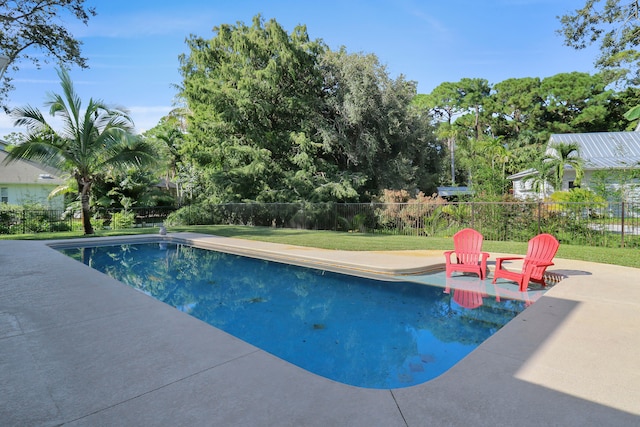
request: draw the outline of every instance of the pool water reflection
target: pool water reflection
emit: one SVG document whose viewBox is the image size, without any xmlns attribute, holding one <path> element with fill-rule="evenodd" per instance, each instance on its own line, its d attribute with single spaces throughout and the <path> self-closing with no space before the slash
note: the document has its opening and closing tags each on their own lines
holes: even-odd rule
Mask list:
<svg viewBox="0 0 640 427">
<path fill-rule="evenodd" d="M 409 282 L 379 281 L 233 255 L 170 243 L 149 243 L 64 249 L 60 251 L 132 287 L 313 373 L 344 383 L 360 387 L 390 389 L 420 384 L 442 374 L 527 307 L 527 302 L 495 297 L 486 292 L 485 281 L 464 276 L 446 281 L 443 273 L 420 277 L 419 280 L 445 284 L 441 287 Z"/>
</svg>

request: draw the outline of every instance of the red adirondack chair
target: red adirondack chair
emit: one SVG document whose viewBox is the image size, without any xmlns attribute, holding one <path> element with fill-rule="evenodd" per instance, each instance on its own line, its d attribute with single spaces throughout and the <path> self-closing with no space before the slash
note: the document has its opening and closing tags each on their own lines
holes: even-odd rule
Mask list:
<svg viewBox="0 0 640 427">
<path fill-rule="evenodd" d="M 544 276 L 547 267 L 554 265 L 552 261 L 559 247 L 559 243 L 555 237 L 549 234 L 540 234 L 529 240 L 527 253 L 525 257 L 505 257 L 496 259 L 496 265 L 493 282 L 495 285 L 497 278 L 503 278 L 517 282 L 521 292 L 526 291 L 530 282 L 538 283 L 546 287 Z M 522 270 L 519 272 L 510 271 L 503 267 L 503 262 L 511 260 L 523 260 Z"/>
<path fill-rule="evenodd" d="M 450 277 L 453 271 L 477 273 L 482 280 L 486 277 L 486 266 L 489 253 L 482 251 L 482 246 L 483 238 L 482 234 L 475 230 L 470 228 L 466 228 L 456 233 L 453 237 L 454 243 L 454 250 L 444 252 L 446 264 L 446 276 Z M 455 261 L 452 261 L 452 254 L 455 254 Z"/>
</svg>

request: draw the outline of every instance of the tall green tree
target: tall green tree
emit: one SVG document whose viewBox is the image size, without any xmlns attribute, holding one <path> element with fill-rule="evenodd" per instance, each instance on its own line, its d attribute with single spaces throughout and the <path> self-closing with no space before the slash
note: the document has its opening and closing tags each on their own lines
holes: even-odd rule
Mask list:
<svg viewBox="0 0 640 427">
<path fill-rule="evenodd" d="M 349 54 L 344 48 L 332 53 L 320 40 L 310 41 L 304 26 L 297 26 L 290 35 L 274 20 L 265 22 L 257 15 L 250 26 L 240 23 L 216 27 L 211 41 L 194 36 L 187 42 L 191 52 L 181 58 L 184 81 L 182 93 L 190 113 L 187 117 L 188 129 L 181 151 L 183 161 L 197 165 L 204 199 L 215 202 L 245 201 L 353 201 L 370 198 L 385 187 L 413 188 L 424 184 L 435 190 L 433 172 L 439 155 L 428 118 L 421 116 L 411 103 L 417 86 L 401 77 L 392 80 L 375 55 Z"/>
<path fill-rule="evenodd" d="M 491 89 L 491 87 L 486 79 L 476 78 L 463 78 L 457 84 L 457 89 L 460 94 L 461 106 L 466 109 L 473 117 L 473 136 L 475 140 L 479 140 L 484 132 L 484 125 L 481 121 L 481 116 L 488 102 Z"/>
<path fill-rule="evenodd" d="M 97 177 L 114 169 L 124 169 L 152 163 L 155 159 L 154 149 L 140 138 L 132 134 L 134 127 L 130 118 L 123 109 L 109 107 L 101 101 L 90 99 L 84 109 L 80 99 L 67 72 L 63 69 L 57 71 L 61 81 L 62 94 L 49 94 L 45 105 L 49 110 L 50 115 L 59 119 L 62 124 L 61 130 L 57 130 L 47 121 L 39 110 L 29 106 L 17 108 L 12 111 L 15 126 L 27 127 L 27 140 L 12 149 L 7 158 L 8 162 L 24 159 L 30 159 L 69 173 L 77 185 L 78 197 L 81 202 L 84 234 L 92 234 L 90 197 L 92 186 Z"/>
<path fill-rule="evenodd" d="M 322 142 L 331 161 L 339 165 L 340 170 L 363 177 L 367 180 L 361 187 L 361 192 L 375 195 L 385 189 L 396 189 L 435 191 L 436 184 L 433 174 L 438 169 L 439 155 L 429 117 L 421 114 L 419 109 L 414 108 L 413 101 L 416 95 L 416 82 L 406 81 L 402 75 L 395 79 L 390 78 L 386 69 L 373 54 L 350 54 L 343 48 L 338 51 L 324 51 L 320 62 L 324 77 L 324 94 L 323 120 L 321 128 Z"/>
<path fill-rule="evenodd" d="M 539 126 L 543 108 L 543 101 L 540 95 L 540 79 L 532 77 L 524 78 L 510 78 L 493 85 L 493 90 L 488 108 L 492 112 L 491 123 L 492 131 L 495 136 L 504 136 L 510 138 L 516 138 L 522 131 L 535 129 Z"/>
<path fill-rule="evenodd" d="M 168 191 L 172 183 L 176 185 L 176 191 L 179 203 L 182 196 L 182 184 L 179 178 L 179 171 L 183 164 L 181 151 L 186 137 L 186 129 L 182 128 L 186 117 L 185 112 L 181 109 L 175 109 L 168 115 L 162 118 L 156 126 L 143 134 L 147 141 L 155 146 L 159 157 L 161 159 L 158 177 L 162 177 L 165 181 L 165 187 Z"/>
<path fill-rule="evenodd" d="M 612 92 L 607 90 L 605 81 L 600 74 L 593 75 L 577 72 L 561 73 L 543 79 L 540 86 L 540 92 L 544 105 L 544 119 L 549 131 L 553 133 L 588 132 L 602 131 L 607 129 L 608 102 Z"/>
<path fill-rule="evenodd" d="M 316 65 L 316 57 L 325 47 L 320 41 L 310 41 L 305 27 L 298 25 L 290 35 L 273 19 L 265 23 L 260 16 L 256 16 L 250 27 L 240 22 L 235 25 L 224 24 L 214 29 L 215 37 L 209 40 L 194 36 L 187 41 L 190 53 L 181 57 L 181 68 L 184 81 L 182 94 L 190 111 L 188 118 L 188 135 L 184 148 L 185 156 L 204 170 L 207 197 L 214 201 L 230 201 L 251 200 L 274 201 L 289 198 L 290 192 L 280 186 L 286 175 L 296 170 L 293 146 L 315 159 L 314 144 L 300 143 L 301 137 L 308 140 L 314 131 L 318 115 L 316 106 L 321 98 L 322 78 Z"/>
<path fill-rule="evenodd" d="M 451 82 L 443 82 L 427 95 L 426 104 L 430 109 L 434 118 L 439 122 L 437 129 L 437 135 L 441 138 L 445 140 L 449 151 L 451 184 L 456 186 L 455 160 L 456 129 L 452 126 L 456 116 L 462 113 L 465 108 L 462 102 L 462 95 L 455 83 Z"/>
<path fill-rule="evenodd" d="M 480 154 L 479 150 L 479 141 L 475 136 L 476 127 L 475 122 L 475 114 L 469 112 L 458 117 L 448 130 L 444 123 L 439 123 L 437 135 L 441 137 L 443 131 L 447 130 L 453 134 L 455 138 L 455 168 L 456 184 L 461 185 L 474 186 L 475 182 L 474 177 L 476 172 L 481 165 L 484 159 L 479 158 Z"/>
<path fill-rule="evenodd" d="M 85 0 L 0 0 L 0 54 L 8 58 L 14 72 L 19 69 L 18 64 L 21 59 L 29 60 L 39 68 L 43 52 L 45 58 L 53 58 L 58 64 L 75 64 L 83 68 L 87 67 L 86 61 L 81 52 L 81 42 L 72 35 L 68 28 L 60 23 L 62 17 L 71 16 L 86 24 L 92 16 L 96 15 L 95 7 L 85 7 Z M 5 73 L 0 91 L 0 102 L 5 99 L 9 91 L 13 89 L 9 73 Z"/>
<path fill-rule="evenodd" d="M 459 142 L 463 145 L 463 153 L 471 156 L 473 146 L 485 133 L 488 128 L 488 121 L 480 118 L 487 113 L 486 107 L 491 91 L 491 87 L 485 79 L 475 78 L 464 78 L 457 82 L 444 82 L 438 86 L 421 102 L 430 108 L 433 116 L 437 122 L 437 135 L 446 142 L 448 148 L 451 184 L 455 185 L 460 181 L 456 179 L 456 166 L 457 162 L 455 153 Z M 462 163 L 470 163 L 463 159 Z M 471 169 L 467 169 L 469 173 L 471 177 Z M 458 141 L 459 137 L 464 139 Z M 463 182 L 464 178 L 459 180 Z"/>
</svg>

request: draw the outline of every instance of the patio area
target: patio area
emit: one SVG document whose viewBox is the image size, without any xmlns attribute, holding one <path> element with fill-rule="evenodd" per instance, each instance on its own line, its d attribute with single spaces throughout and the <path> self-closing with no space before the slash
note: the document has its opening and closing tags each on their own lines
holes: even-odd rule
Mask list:
<svg viewBox="0 0 640 427">
<path fill-rule="evenodd" d="M 379 390 L 352 387 L 311 374 L 110 278 L 54 250 L 43 241 L 0 241 L 0 394 L 0 421 L 9 426 L 213 425 L 220 426 L 494 426 L 498 425 L 627 426 L 640 424 L 640 286 L 639 269 L 559 259 L 550 270 L 567 277 L 445 374 L 424 384 L 403 389 Z M 336 271 L 350 270 L 370 278 L 443 269 L 443 251 L 367 252 L 332 251 L 185 233 L 169 237 L 214 249 Z M 491 254 L 490 271 L 497 255 Z"/>
</svg>

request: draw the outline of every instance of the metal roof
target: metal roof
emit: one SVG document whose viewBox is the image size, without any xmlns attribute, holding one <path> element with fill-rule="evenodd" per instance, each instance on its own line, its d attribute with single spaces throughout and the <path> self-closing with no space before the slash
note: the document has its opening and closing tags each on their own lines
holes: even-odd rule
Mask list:
<svg viewBox="0 0 640 427">
<path fill-rule="evenodd" d="M 454 187 L 451 186 L 447 187 L 437 187 L 438 192 L 438 196 L 442 197 L 446 197 L 466 195 L 470 195 L 474 194 L 474 191 L 469 189 L 467 186 L 460 186 Z"/>
<path fill-rule="evenodd" d="M 640 167 L 640 132 L 599 132 L 597 133 L 561 134 L 552 134 L 549 141 L 549 145 L 556 142 L 569 143 L 577 143 L 580 147 L 580 157 L 585 161 L 584 165 L 585 169 L 597 169 L 634 167 Z"/>
<path fill-rule="evenodd" d="M 523 171 L 507 176 L 507 179 L 512 180 L 518 179 L 538 174 L 539 173 L 536 169 L 532 168 L 530 168 Z"/>
</svg>

